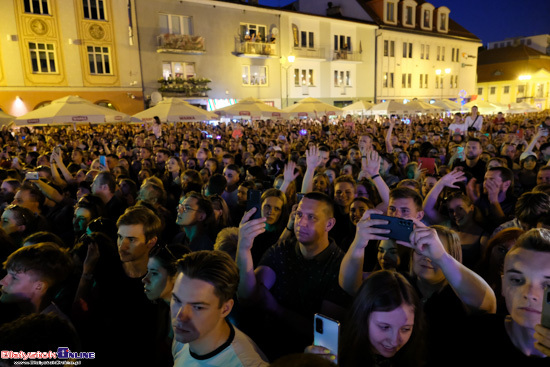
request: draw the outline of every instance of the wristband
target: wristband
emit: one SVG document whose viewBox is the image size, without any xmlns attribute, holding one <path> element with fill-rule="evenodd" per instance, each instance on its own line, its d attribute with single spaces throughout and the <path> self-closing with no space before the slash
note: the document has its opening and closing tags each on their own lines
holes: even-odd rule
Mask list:
<svg viewBox="0 0 550 367">
<path fill-rule="evenodd" d="M 380 176 L 381 175 L 378 174 L 371 176 L 371 179 L 374 179 Z"/>
</svg>

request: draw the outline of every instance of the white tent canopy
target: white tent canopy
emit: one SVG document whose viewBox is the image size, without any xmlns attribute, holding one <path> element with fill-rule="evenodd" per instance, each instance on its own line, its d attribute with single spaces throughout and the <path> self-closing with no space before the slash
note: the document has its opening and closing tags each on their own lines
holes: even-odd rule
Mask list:
<svg viewBox="0 0 550 367">
<path fill-rule="evenodd" d="M 429 113 L 442 113 L 446 110 L 438 106 L 431 105 L 431 104 L 416 100 L 404 104 L 406 108 L 407 107 L 410 113 L 424 114 Z"/>
<path fill-rule="evenodd" d="M 19 126 L 26 126 L 30 125 L 34 126 L 55 125 L 70 124 L 72 125 L 94 123 L 110 123 L 127 122 L 132 120 L 131 116 L 115 110 L 97 105 L 85 99 L 75 96 L 68 96 L 52 101 L 50 105 L 45 106 L 19 117 L 15 120 L 15 124 Z"/>
<path fill-rule="evenodd" d="M 470 110 L 473 106 L 477 106 L 478 108 L 478 112 L 482 114 L 489 114 L 496 113 L 501 110 L 503 108 L 499 106 L 489 102 L 482 100 L 475 100 L 467 103 L 462 106 L 466 109 Z"/>
<path fill-rule="evenodd" d="M 192 105 L 180 98 L 166 98 L 154 106 L 146 110 L 132 116 L 145 122 L 153 122 L 155 116 L 159 117 L 161 122 L 176 122 L 201 121 L 218 120 L 220 116 L 206 110 Z"/>
<path fill-rule="evenodd" d="M 8 126 L 12 125 L 12 124 L 15 119 L 15 117 L 8 114 L 0 110 L 0 126 Z"/>
<path fill-rule="evenodd" d="M 375 115 L 387 115 L 398 114 L 400 115 L 413 113 L 407 107 L 407 106 L 401 103 L 393 101 L 387 101 L 374 105 L 370 110 L 370 114 Z"/>
<path fill-rule="evenodd" d="M 448 99 L 442 99 L 444 100 L 439 100 L 433 103 L 435 106 L 443 108 L 445 111 L 452 112 L 459 112 L 463 110 L 463 108 L 461 104 L 450 100 Z"/>
<path fill-rule="evenodd" d="M 371 109 L 374 104 L 364 100 L 360 100 L 343 108 L 344 111 L 352 113 L 361 114 L 366 114 Z"/>
<path fill-rule="evenodd" d="M 344 110 L 340 108 L 334 106 L 323 102 L 317 99 L 309 97 L 301 100 L 297 103 L 293 105 L 287 107 L 282 110 L 288 113 L 293 117 L 307 117 L 314 118 L 318 116 L 331 116 L 335 115 L 339 116 L 343 114 Z"/>
<path fill-rule="evenodd" d="M 260 100 L 250 97 L 242 100 L 235 104 L 218 109 L 214 111 L 217 115 L 224 117 L 235 118 L 257 119 L 264 118 L 279 118 L 283 117 L 284 113 L 283 111 L 275 107 L 271 106 Z"/>
</svg>

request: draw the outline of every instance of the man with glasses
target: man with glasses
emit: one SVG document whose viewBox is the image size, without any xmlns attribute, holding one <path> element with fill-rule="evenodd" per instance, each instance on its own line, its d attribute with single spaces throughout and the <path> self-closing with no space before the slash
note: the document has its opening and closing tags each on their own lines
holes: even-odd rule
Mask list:
<svg viewBox="0 0 550 367">
<path fill-rule="evenodd" d="M 176 224 L 183 228 L 183 231 L 175 237 L 173 242 L 187 245 L 192 251 L 207 250 L 213 250 L 214 239 L 215 233 L 211 233 L 215 221 L 214 214 L 210 200 L 197 192 L 191 191 L 181 198 L 177 210 Z"/>
</svg>

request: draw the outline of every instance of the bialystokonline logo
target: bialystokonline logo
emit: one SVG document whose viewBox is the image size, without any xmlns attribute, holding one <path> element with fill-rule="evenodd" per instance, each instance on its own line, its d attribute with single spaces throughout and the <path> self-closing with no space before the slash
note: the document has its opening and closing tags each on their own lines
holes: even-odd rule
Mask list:
<svg viewBox="0 0 550 367">
<path fill-rule="evenodd" d="M 10 351 L 1 350 L 0 354 L 2 359 L 15 359 L 24 360 L 47 359 L 95 359 L 95 352 L 71 352 L 69 348 L 65 347 L 59 347 L 56 352 L 51 351 L 45 352 L 35 351 L 37 352 Z"/>
</svg>

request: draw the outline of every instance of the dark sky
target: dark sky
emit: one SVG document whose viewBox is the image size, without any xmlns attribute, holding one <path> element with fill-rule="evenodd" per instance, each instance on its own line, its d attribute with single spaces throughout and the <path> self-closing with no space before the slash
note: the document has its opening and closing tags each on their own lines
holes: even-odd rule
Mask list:
<svg viewBox="0 0 550 367">
<path fill-rule="evenodd" d="M 481 39 L 485 46 L 488 42 L 501 40 L 509 37 L 528 36 L 543 34 L 550 34 L 550 0 L 430 0 L 435 7 L 446 6 L 451 10 L 450 17 Z M 293 2 L 295 0 L 259 0 L 260 4 L 271 6 L 283 6 Z M 321 5 L 330 0 L 318 0 Z M 337 4 L 337 0 L 332 0 Z"/>
</svg>

